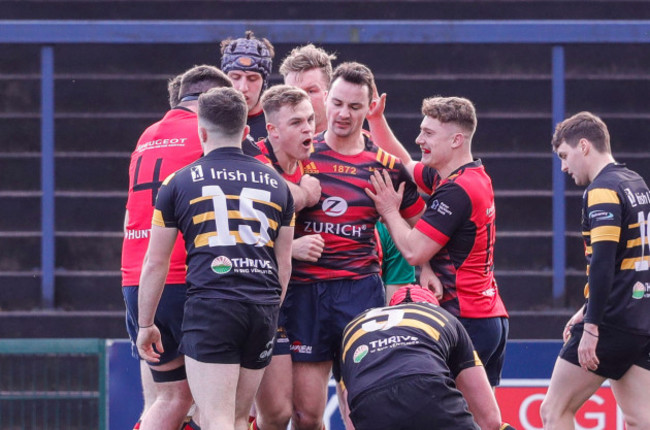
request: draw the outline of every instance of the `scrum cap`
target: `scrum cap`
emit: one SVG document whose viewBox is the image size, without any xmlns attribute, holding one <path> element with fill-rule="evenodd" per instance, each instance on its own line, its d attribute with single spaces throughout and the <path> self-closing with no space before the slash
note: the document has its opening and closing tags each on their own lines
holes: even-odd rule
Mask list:
<svg viewBox="0 0 650 430">
<path fill-rule="evenodd" d="M 398 289 L 393 295 L 388 306 L 392 306 L 404 303 L 425 302 L 433 303 L 438 305 L 439 301 L 431 291 L 418 285 L 409 284 Z"/>
<path fill-rule="evenodd" d="M 268 87 L 268 79 L 271 73 L 272 65 L 272 57 L 269 50 L 262 41 L 256 39 L 238 38 L 228 44 L 223 52 L 221 63 L 221 69 L 225 74 L 232 70 L 250 71 L 260 73 L 264 82 L 262 92 Z"/>
</svg>

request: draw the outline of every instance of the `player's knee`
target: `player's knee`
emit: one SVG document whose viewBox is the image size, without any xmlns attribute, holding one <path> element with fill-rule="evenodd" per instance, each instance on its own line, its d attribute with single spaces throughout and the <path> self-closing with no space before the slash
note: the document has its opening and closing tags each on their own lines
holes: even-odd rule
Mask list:
<svg viewBox="0 0 650 430">
<path fill-rule="evenodd" d="M 547 397 L 543 401 L 540 407 L 540 414 L 544 428 L 547 428 L 554 420 L 553 416 L 554 410 L 550 405 Z"/>
<path fill-rule="evenodd" d="M 267 425 L 271 428 L 287 428 L 289 422 L 292 417 L 292 408 L 290 402 L 276 405 L 274 409 L 263 412 L 259 411 L 258 423 L 263 424 L 261 427 L 265 429 Z"/>
<path fill-rule="evenodd" d="M 627 429 L 631 430 L 640 429 L 647 429 L 648 423 L 650 423 L 650 415 L 646 410 L 633 413 L 623 413 L 624 421 Z"/>
<path fill-rule="evenodd" d="M 320 430 L 322 427 L 322 417 L 308 412 L 303 410 L 294 410 L 292 417 L 292 422 L 294 427 L 298 430 Z"/>
</svg>

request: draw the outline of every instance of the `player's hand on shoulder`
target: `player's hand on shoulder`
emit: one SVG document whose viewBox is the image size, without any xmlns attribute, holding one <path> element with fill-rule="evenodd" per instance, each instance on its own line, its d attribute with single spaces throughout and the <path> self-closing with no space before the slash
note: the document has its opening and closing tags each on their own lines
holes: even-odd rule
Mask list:
<svg viewBox="0 0 650 430">
<path fill-rule="evenodd" d="M 324 240 L 320 234 L 309 235 L 303 236 L 293 240 L 292 247 L 292 256 L 294 259 L 302 261 L 315 262 L 321 257 L 325 244 Z"/>
<path fill-rule="evenodd" d="M 315 205 L 319 202 L 321 195 L 321 188 L 320 181 L 311 175 L 306 174 L 302 176 L 300 183 L 300 187 L 303 191 L 305 196 L 305 201 L 306 207 L 310 207 Z"/>
<path fill-rule="evenodd" d="M 390 212 L 399 212 L 399 208 L 404 194 L 405 182 L 400 183 L 398 189 L 395 190 L 392 180 L 388 171 L 384 170 L 375 170 L 370 177 L 370 183 L 371 187 L 365 189 L 366 194 L 373 200 L 378 213 L 385 218 Z"/>
</svg>

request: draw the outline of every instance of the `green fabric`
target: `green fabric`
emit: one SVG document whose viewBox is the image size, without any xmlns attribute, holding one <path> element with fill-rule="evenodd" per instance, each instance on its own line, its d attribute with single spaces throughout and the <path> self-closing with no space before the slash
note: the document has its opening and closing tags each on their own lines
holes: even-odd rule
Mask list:
<svg viewBox="0 0 650 430">
<path fill-rule="evenodd" d="M 383 259 L 381 263 L 382 271 L 382 279 L 385 285 L 395 285 L 415 283 L 415 268 L 408 263 L 403 257 L 395 245 L 387 229 L 383 223 L 377 222 L 376 226 L 380 239 L 383 255 Z"/>
</svg>

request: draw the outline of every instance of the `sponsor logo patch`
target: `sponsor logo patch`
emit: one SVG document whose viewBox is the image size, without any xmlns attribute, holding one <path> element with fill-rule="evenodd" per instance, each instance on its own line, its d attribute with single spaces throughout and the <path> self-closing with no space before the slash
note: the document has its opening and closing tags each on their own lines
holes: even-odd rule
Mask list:
<svg viewBox="0 0 650 430">
<path fill-rule="evenodd" d="M 229 272 L 232 268 L 232 263 L 230 259 L 224 256 L 219 256 L 214 259 L 211 264 L 211 268 L 215 273 L 220 274 L 224 274 Z"/>
<path fill-rule="evenodd" d="M 450 215 L 453 213 L 452 212 L 447 204 L 436 199 L 436 200 L 433 201 L 430 208 L 442 215 Z"/>
<path fill-rule="evenodd" d="M 591 219 L 599 221 L 603 221 L 610 220 L 614 219 L 614 215 L 610 212 L 605 211 L 601 210 L 594 210 L 589 213 L 588 217 Z"/>
<path fill-rule="evenodd" d="M 348 207 L 347 202 L 343 198 L 339 197 L 329 197 L 322 202 L 322 208 L 325 214 L 331 217 L 337 217 L 343 215 L 347 211 Z"/>
<path fill-rule="evenodd" d="M 367 355 L 369 350 L 368 346 L 364 344 L 364 345 L 359 346 L 355 351 L 353 355 L 353 359 L 354 363 L 357 363 L 361 362 L 363 358 Z"/>
<path fill-rule="evenodd" d="M 304 345 L 299 342 L 300 341 L 294 341 L 290 347 L 290 351 L 299 353 L 304 354 L 312 354 L 312 346 L 310 345 Z"/>
<path fill-rule="evenodd" d="M 191 169 L 191 175 L 193 182 L 202 181 L 204 180 L 204 176 L 201 164 L 197 166 L 192 166 Z"/>
<path fill-rule="evenodd" d="M 644 298 L 646 291 L 646 287 L 640 282 L 636 282 L 634 286 L 633 285 L 632 298 L 635 299 L 640 299 Z"/>
</svg>

